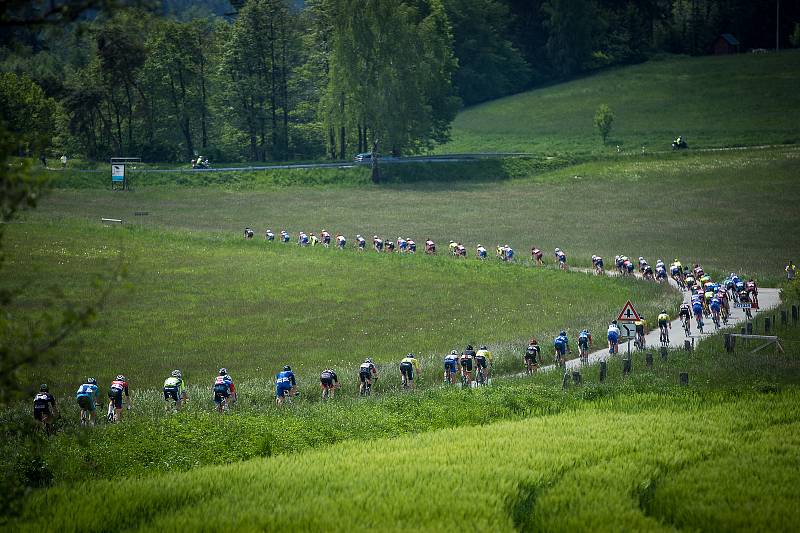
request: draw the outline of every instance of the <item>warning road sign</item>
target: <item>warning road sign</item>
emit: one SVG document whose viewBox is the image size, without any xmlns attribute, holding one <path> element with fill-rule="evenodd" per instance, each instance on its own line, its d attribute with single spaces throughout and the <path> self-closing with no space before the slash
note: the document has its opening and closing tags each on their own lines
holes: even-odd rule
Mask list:
<svg viewBox="0 0 800 533">
<path fill-rule="evenodd" d="M 617 318 L 618 321 L 636 321 L 640 320 L 640 316 L 634 308 L 630 300 L 625 303 L 625 305 L 619 314 Z"/>
</svg>

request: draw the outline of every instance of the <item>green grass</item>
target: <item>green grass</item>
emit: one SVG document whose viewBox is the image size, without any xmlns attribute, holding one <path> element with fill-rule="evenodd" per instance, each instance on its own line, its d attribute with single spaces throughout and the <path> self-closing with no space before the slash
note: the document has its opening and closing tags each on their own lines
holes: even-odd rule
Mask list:
<svg viewBox="0 0 800 533">
<path fill-rule="evenodd" d="M 354 441 L 317 451 L 194 470 L 186 473 L 126 480 L 98 480 L 36 492 L 26 500 L 20 519 L 10 525 L 16 530 L 37 530 L 57 522 L 61 531 L 96 531 L 110 522 L 127 529 L 159 530 L 164 528 L 203 529 L 223 515 L 229 528 L 310 530 L 413 527 L 417 529 L 538 530 L 666 530 L 678 525 L 700 529 L 737 525 L 752 529 L 789 530 L 800 516 L 788 493 L 800 479 L 798 465 L 800 399 L 796 390 L 771 395 L 747 394 L 737 397 L 640 395 L 590 405 L 567 413 L 485 426 L 446 430 L 380 441 L 368 446 Z M 745 469 L 725 470 L 717 467 L 735 466 L 743 450 L 757 453 L 760 459 Z M 125 494 L 111 505 L 102 503 L 121 489 Z M 758 514 L 747 511 L 750 504 L 760 508 Z M 95 519 L 102 507 L 104 523 Z M 695 481 L 708 490 L 695 491 Z"/>
<path fill-rule="evenodd" d="M 384 255 L 271 243 L 234 237 L 130 227 L 103 227 L 95 223 L 75 221 L 56 224 L 26 223 L 8 228 L 8 268 L 17 284 L 26 288 L 31 311 L 47 306 L 48 286 L 57 284 L 70 300 L 89 296 L 93 280 L 114 267 L 121 254 L 132 275 L 113 292 L 96 326 L 81 332 L 57 350 L 57 367 L 38 369 L 27 378 L 71 391 L 89 374 L 104 382 L 123 372 L 136 388 L 158 386 L 173 368 L 180 368 L 192 383 L 210 383 L 217 368 L 224 366 L 241 379 L 270 378 L 285 364 L 291 364 L 307 383 L 315 383 L 319 373 L 330 364 L 347 376 L 366 356 L 393 368 L 408 351 L 424 357 L 439 357 L 453 348 L 486 343 L 498 352 L 519 348 L 532 334 L 548 340 L 564 327 L 573 337 L 585 326 L 598 330 L 630 297 L 651 314 L 661 305 L 675 305 L 676 295 L 652 284 L 629 281 L 624 283 L 588 275 L 495 262 L 457 261 L 447 257 Z M 433 378 L 423 371 L 423 382 Z"/>
<path fill-rule="evenodd" d="M 459 114 L 453 124 L 451 142 L 439 148 L 439 152 L 530 152 L 540 154 L 570 154 L 611 152 L 619 144 L 627 151 L 639 152 L 644 144 L 650 151 L 670 149 L 670 142 L 678 135 L 685 135 L 691 148 L 794 143 L 800 141 L 797 125 L 800 120 L 800 94 L 796 89 L 800 80 L 800 53 L 790 51 L 777 54 L 687 58 L 675 58 L 604 71 L 595 75 L 497 100 L 468 109 Z M 604 102 L 611 107 L 616 117 L 607 147 L 603 146 L 592 124 L 595 111 Z"/>
<path fill-rule="evenodd" d="M 463 166 L 431 165 L 450 180 L 462 169 L 483 164 L 485 180 L 408 182 L 377 186 L 370 185 L 337 188 L 250 186 L 242 190 L 224 187 L 142 187 L 131 193 L 114 193 L 95 190 L 55 190 L 31 217 L 35 220 L 71 220 L 76 218 L 96 221 L 101 217 L 122 217 L 126 224 L 237 235 L 246 224 L 256 228 L 260 236 L 267 226 L 275 230 L 340 231 L 352 239 L 357 232 L 369 236 L 375 233 L 394 239 L 401 234 L 423 242 L 429 235 L 441 245 L 454 238 L 469 246 L 471 255 L 479 242 L 488 247 L 509 242 L 523 257 L 534 244 L 549 253 L 557 246 L 565 250 L 573 264 L 588 265 L 591 254 L 600 254 L 610 261 L 618 253 L 650 259 L 679 257 L 686 263 L 697 261 L 717 271 L 732 270 L 758 277 L 762 284 L 777 284 L 787 259 L 800 257 L 800 238 L 794 230 L 800 223 L 797 148 L 776 149 L 613 157 L 549 170 L 542 169 L 536 161 L 510 160 L 504 162 L 470 163 Z M 135 217 L 134 211 L 147 211 L 149 216 Z"/>
</svg>

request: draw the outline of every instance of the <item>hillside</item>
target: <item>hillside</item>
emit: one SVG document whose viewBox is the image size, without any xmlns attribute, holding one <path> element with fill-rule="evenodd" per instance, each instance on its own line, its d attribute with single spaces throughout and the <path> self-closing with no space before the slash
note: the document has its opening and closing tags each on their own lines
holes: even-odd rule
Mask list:
<svg viewBox="0 0 800 533">
<path fill-rule="evenodd" d="M 800 121 L 800 52 L 790 51 L 769 54 L 667 59 L 634 66 L 604 71 L 595 75 L 501 99 L 467 109 L 459 114 L 453 124 L 451 142 L 440 148 L 440 152 L 482 152 L 585 153 L 611 151 L 619 144 L 625 151 L 641 151 L 642 144 L 650 151 L 669 149 L 671 140 L 678 135 L 685 135 L 691 148 L 793 143 L 800 141 L 797 125 Z M 602 103 L 609 104 L 616 116 L 607 148 L 603 146 L 592 125 L 595 110 Z"/>
</svg>

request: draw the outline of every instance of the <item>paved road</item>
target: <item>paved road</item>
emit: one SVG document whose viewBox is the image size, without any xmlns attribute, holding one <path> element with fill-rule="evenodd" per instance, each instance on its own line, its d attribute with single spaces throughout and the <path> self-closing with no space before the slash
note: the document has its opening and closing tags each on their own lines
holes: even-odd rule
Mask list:
<svg viewBox="0 0 800 533">
<path fill-rule="evenodd" d="M 780 303 L 779 289 L 765 288 L 759 288 L 759 303 L 761 312 L 777 307 Z M 594 364 L 604 360 L 611 356 L 607 347 L 606 332 L 602 331 L 593 335 L 596 346 L 606 346 L 589 354 L 589 364 Z M 680 320 L 677 318 L 671 321 L 672 328 L 669 333 L 670 347 L 677 348 L 682 348 L 687 337 Z M 660 339 L 660 334 L 657 324 L 653 324 L 648 319 L 648 325 L 656 328 L 645 335 L 645 347 L 656 350 L 661 346 Z M 713 322 L 707 318 L 704 329 L 705 333 L 701 335 L 696 328 L 693 319 L 690 341 L 694 339 L 695 344 L 703 337 L 711 336 L 715 333 Z M 728 322 L 728 328 L 746 321 L 745 311 L 741 309 L 734 309 L 732 305 L 731 315 Z M 567 369 L 579 369 L 581 364 L 578 357 L 567 362 Z M 552 356 L 552 349 L 548 343 L 542 346 L 544 357 Z M 625 354 L 627 350 L 627 343 L 620 343 L 619 354 Z M 690 302 L 690 295 L 689 291 L 683 291 L 683 302 Z M 555 365 L 549 365 L 538 369 L 542 371 L 548 371 L 556 369 Z M 675 282 L 669 278 L 670 285 L 679 290 Z M 631 342 L 631 350 L 634 351 L 633 342 Z M 678 313 L 674 309 L 669 314 Z M 616 271 L 612 271 L 610 275 L 615 275 Z M 753 312 L 754 317 L 758 312 Z M 578 354 L 574 350 L 573 355 Z"/>
</svg>

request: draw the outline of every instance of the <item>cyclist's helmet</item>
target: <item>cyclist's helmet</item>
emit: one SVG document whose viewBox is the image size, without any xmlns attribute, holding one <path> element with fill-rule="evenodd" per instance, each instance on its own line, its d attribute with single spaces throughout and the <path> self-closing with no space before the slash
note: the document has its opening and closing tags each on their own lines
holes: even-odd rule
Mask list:
<svg viewBox="0 0 800 533">
<path fill-rule="evenodd" d="M 367 363 L 372 364 L 373 362 L 372 358 L 368 358 L 364 361 Z"/>
<path fill-rule="evenodd" d="M 565 336 L 566 334 L 566 333 L 563 329 L 561 332 L 560 330 L 560 335 Z"/>
<path fill-rule="evenodd" d="M 617 325 L 617 320 L 613 320 L 612 323 L 612 324 Z"/>
<path fill-rule="evenodd" d="M 224 376 L 227 375 L 227 369 L 225 368 L 220 368 L 219 373 L 220 376 Z"/>
<path fill-rule="evenodd" d="M 405 356 L 407 357 L 414 358 L 414 354 L 413 353 L 409 353 Z"/>
<path fill-rule="evenodd" d="M 487 346 L 485 345 L 483 345 L 479 348 L 482 350 L 487 350 Z"/>
<path fill-rule="evenodd" d="M 664 309 L 662 309 L 661 313 L 666 314 L 667 311 Z"/>
<path fill-rule="evenodd" d="M 451 350 L 450 355 L 458 355 L 458 354 L 457 350 Z"/>
<path fill-rule="evenodd" d="M 474 347 L 470 344 L 469 343 L 466 347 L 467 350 L 472 350 L 473 348 Z"/>
<path fill-rule="evenodd" d="M 291 367 L 289 365 L 285 365 L 283 368 L 283 371 L 291 371 Z"/>
<path fill-rule="evenodd" d="M 97 384 L 97 380 L 95 378 L 91 377 L 90 376 L 87 380 L 87 383 L 90 384 L 95 385 Z"/>
<path fill-rule="evenodd" d="M 555 252 L 559 252 L 560 250 L 560 248 L 555 248 Z"/>
<path fill-rule="evenodd" d="M 118 381 L 126 381 L 126 379 L 124 375 L 117 375 L 115 379 Z"/>
<path fill-rule="evenodd" d="M 176 369 L 172 371 L 171 376 L 177 378 L 182 378 L 182 374 L 181 371 Z"/>
<path fill-rule="evenodd" d="M 44 383 L 40 385 L 40 392 L 48 392 L 49 389 L 47 384 Z"/>
</svg>

